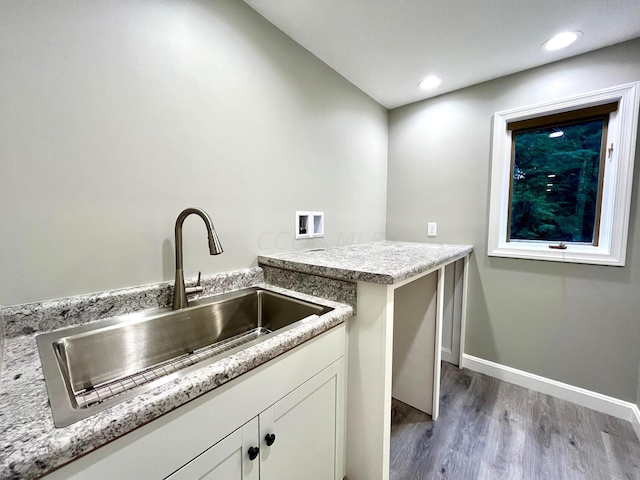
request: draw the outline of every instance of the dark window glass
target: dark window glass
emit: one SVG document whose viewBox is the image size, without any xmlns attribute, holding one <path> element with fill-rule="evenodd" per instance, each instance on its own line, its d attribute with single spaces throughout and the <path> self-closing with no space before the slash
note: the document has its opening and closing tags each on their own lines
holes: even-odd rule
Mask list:
<svg viewBox="0 0 640 480">
<path fill-rule="evenodd" d="M 606 128 L 607 117 L 565 125 L 513 132 L 513 159 L 509 231 L 508 240 L 524 240 L 558 242 L 576 242 L 597 244 L 601 177 L 603 173 L 602 138 Z"/>
</svg>

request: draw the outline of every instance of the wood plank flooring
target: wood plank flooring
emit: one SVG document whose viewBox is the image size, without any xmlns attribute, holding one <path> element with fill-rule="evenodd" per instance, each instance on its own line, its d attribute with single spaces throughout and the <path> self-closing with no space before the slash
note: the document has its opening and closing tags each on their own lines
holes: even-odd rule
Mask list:
<svg viewBox="0 0 640 480">
<path fill-rule="evenodd" d="M 536 392 L 443 362 L 439 419 L 433 423 L 430 416 L 394 399 L 392 409 L 391 457 L 390 480 L 431 480 L 440 479 L 465 480 L 640 480 L 640 443 L 630 423 L 553 397 Z"/>
</svg>

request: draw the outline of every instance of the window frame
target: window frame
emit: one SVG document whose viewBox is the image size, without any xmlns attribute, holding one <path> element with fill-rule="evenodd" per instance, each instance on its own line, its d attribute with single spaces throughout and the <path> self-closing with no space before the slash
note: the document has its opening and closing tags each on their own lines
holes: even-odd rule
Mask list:
<svg viewBox="0 0 640 480">
<path fill-rule="evenodd" d="M 550 241 L 538 240 L 516 239 L 511 238 L 512 216 L 514 183 L 513 179 L 515 167 L 517 138 L 514 141 L 514 135 L 527 132 L 554 127 L 564 129 L 573 125 L 580 124 L 588 121 L 599 120 L 603 122 L 602 135 L 600 144 L 599 167 L 595 218 L 594 223 L 594 236 L 592 242 L 568 242 L 575 244 L 581 244 L 597 246 L 599 242 L 600 222 L 607 153 L 608 125 L 611 113 L 617 110 L 618 102 L 615 102 L 593 108 L 580 109 L 561 114 L 539 117 L 534 119 L 517 122 L 508 122 L 507 127 L 511 132 L 512 137 L 511 146 L 511 158 L 509 178 L 510 177 L 506 241 L 509 243 L 521 241 L 540 242 L 547 244 L 566 244 L 558 240 Z"/>
<path fill-rule="evenodd" d="M 488 256 L 618 266 L 625 266 L 636 139 L 638 124 L 638 111 L 640 107 L 640 81 L 553 101 L 499 112 L 493 115 L 490 202 L 488 241 Z M 507 241 L 510 200 L 512 152 L 512 131 L 507 124 L 607 104 L 618 101 L 618 109 L 610 113 L 606 145 L 613 143 L 614 149 L 610 158 L 606 158 L 607 165 L 604 172 L 600 218 L 600 230 L 597 244 L 567 243 L 565 249 L 554 249 L 548 247 L 559 242 L 529 241 Z"/>
</svg>

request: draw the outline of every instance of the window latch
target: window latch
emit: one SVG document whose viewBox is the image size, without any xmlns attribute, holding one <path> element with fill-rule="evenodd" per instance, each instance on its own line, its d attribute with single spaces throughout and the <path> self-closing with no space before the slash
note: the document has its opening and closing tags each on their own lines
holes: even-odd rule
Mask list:
<svg viewBox="0 0 640 480">
<path fill-rule="evenodd" d="M 614 150 L 614 147 L 612 142 L 608 150 L 608 158 L 611 159 L 611 156 Z"/>
<path fill-rule="evenodd" d="M 549 245 L 549 248 L 552 249 L 564 250 L 567 249 L 567 245 L 563 242 L 561 242 L 557 245 Z"/>
</svg>

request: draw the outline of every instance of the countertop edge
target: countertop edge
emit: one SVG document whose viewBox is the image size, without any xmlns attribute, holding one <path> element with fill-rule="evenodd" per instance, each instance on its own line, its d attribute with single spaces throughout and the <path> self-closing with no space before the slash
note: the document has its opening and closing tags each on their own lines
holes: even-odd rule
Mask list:
<svg viewBox="0 0 640 480">
<path fill-rule="evenodd" d="M 296 251 L 287 253 L 265 254 L 258 256 L 258 264 L 278 268 L 309 274 L 356 282 L 360 281 L 379 284 L 392 285 L 461 258 L 473 252 L 474 247 L 469 245 L 435 244 L 428 243 L 383 241 L 367 244 L 328 248 L 321 250 L 316 249 Z M 352 250 L 361 246 L 365 248 L 395 246 L 421 250 L 434 256 L 417 259 L 392 269 L 387 273 L 360 266 L 348 265 L 338 265 L 342 261 L 339 257 L 342 250 L 348 249 Z M 306 261 L 296 257 L 321 251 L 323 255 L 322 262 Z M 330 257 L 335 254 L 335 261 Z M 393 255 L 398 255 L 394 250 Z M 444 253 L 439 251 L 445 249 Z"/>
<path fill-rule="evenodd" d="M 393 284 L 396 280 L 392 275 L 381 273 L 368 272 L 359 270 L 350 269 L 316 265 L 303 262 L 294 261 L 266 256 L 258 256 L 258 261 L 259 265 L 263 265 L 290 270 L 297 272 L 304 273 L 342 280 L 357 282 L 362 281 L 381 284 Z"/>
</svg>

